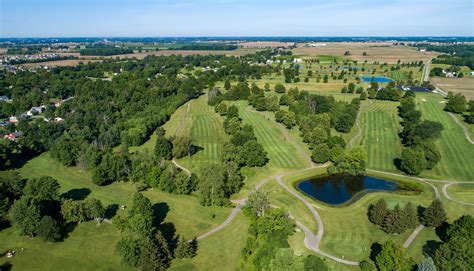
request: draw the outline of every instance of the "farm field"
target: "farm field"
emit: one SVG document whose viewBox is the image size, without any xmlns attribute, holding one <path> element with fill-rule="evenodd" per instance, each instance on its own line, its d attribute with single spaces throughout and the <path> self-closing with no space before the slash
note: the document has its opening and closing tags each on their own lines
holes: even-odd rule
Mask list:
<svg viewBox="0 0 474 271">
<path fill-rule="evenodd" d="M 426 61 L 438 55 L 438 53 L 432 52 L 420 52 L 413 48 L 405 46 L 395 46 L 390 43 L 358 43 L 343 42 L 339 43 L 329 43 L 324 46 L 312 47 L 299 47 L 293 50 L 293 55 L 310 56 L 327 55 L 344 56 L 345 51 L 350 51 L 351 55 L 348 58 L 362 62 L 366 60 L 370 62 L 377 61 L 391 63 L 395 63 L 399 60 L 404 61 Z M 367 56 L 363 56 L 363 52 L 367 52 Z"/>
<path fill-rule="evenodd" d="M 450 91 L 463 94 L 469 101 L 474 99 L 474 76 L 467 76 L 462 78 L 454 78 L 432 77 L 430 78 L 431 82 L 441 89 L 447 92 Z"/>
<path fill-rule="evenodd" d="M 29 63 L 21 64 L 21 66 L 23 66 L 27 68 L 39 67 L 40 66 L 57 67 L 70 66 L 75 66 L 80 64 L 84 64 L 101 61 L 102 60 L 92 59 L 67 59 L 65 60 L 59 60 L 42 62 L 34 63 Z"/>
<path fill-rule="evenodd" d="M 471 165 L 470 161 L 474 161 L 474 145 L 470 144 L 465 137 L 462 129 L 447 113 L 443 111 L 444 105 L 442 96 L 428 93 L 424 94 L 419 93 L 417 96 L 417 105 L 421 110 L 424 118 L 430 120 L 439 121 L 444 127 L 441 137 L 436 143 L 438 146 L 442 157 L 440 161 L 432 170 L 423 172 L 423 176 L 438 179 L 447 179 L 457 181 L 474 181 L 474 169 Z"/>
</svg>

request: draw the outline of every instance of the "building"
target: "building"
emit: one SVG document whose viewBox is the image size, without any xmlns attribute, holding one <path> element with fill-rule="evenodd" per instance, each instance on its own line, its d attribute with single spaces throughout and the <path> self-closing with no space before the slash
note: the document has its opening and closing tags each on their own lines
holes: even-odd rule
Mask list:
<svg viewBox="0 0 474 271">
<path fill-rule="evenodd" d="M 15 116 L 10 116 L 8 121 L 11 123 L 18 123 L 18 118 Z"/>
</svg>

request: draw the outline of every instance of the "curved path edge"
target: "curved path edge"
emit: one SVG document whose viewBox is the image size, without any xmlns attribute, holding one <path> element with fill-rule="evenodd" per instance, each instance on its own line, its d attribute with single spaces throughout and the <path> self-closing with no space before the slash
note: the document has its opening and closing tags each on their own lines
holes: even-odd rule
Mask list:
<svg viewBox="0 0 474 271">
<path fill-rule="evenodd" d="M 463 129 L 465 137 L 468 141 L 470 144 L 474 144 L 474 139 L 473 141 L 470 137 L 468 128 L 464 126 L 454 114 L 450 112 L 447 112 L 456 123 Z"/>
</svg>

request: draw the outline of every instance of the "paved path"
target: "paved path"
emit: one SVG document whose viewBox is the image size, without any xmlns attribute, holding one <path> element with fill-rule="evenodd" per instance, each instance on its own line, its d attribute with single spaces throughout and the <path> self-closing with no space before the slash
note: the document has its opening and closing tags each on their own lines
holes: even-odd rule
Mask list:
<svg viewBox="0 0 474 271">
<path fill-rule="evenodd" d="M 473 141 L 470 137 L 468 128 L 464 126 L 462 122 L 452 113 L 451 112 L 447 112 L 458 125 L 464 130 L 464 134 L 466 138 L 469 142 L 470 144 L 474 144 L 474 139 Z"/>
<path fill-rule="evenodd" d="M 244 206 L 239 204 L 234 208 L 229 216 L 223 223 L 209 231 L 197 237 L 196 236 L 196 240 L 200 240 L 209 236 L 221 230 L 229 224 L 230 224 L 237 214 L 241 209 Z"/>
<path fill-rule="evenodd" d="M 404 243 L 403 246 L 404 248 L 408 248 L 412 242 L 414 240 L 424 227 L 421 223 L 408 238 Z"/>
<path fill-rule="evenodd" d="M 460 184 L 458 183 L 447 183 L 442 187 L 442 191 L 444 195 L 447 199 L 460 204 L 474 206 L 474 203 L 459 201 L 454 199 L 450 197 L 447 191 L 447 188 L 451 185 L 456 184 Z M 469 182 L 461 182 L 464 183 L 469 183 Z M 471 183 L 469 184 L 474 184 L 473 182 L 470 182 Z"/>
<path fill-rule="evenodd" d="M 429 81 L 430 69 L 431 59 L 427 61 L 424 66 L 424 69 L 422 81 L 427 82 L 425 81 Z"/>
<path fill-rule="evenodd" d="M 337 257 L 326 253 L 321 251 L 319 246 L 324 232 L 324 226 L 321 218 L 319 214 L 313 206 L 303 197 L 298 193 L 288 187 L 282 180 L 282 175 L 275 177 L 278 184 L 288 192 L 300 200 L 311 212 L 317 224 L 318 231 L 317 231 L 316 235 L 307 228 L 301 222 L 297 221 L 297 226 L 302 229 L 305 233 L 305 238 L 304 240 L 306 247 L 325 257 L 331 258 L 333 260 L 337 262 L 349 265 L 354 265 L 356 266 L 360 264 L 359 262 L 346 260 Z"/>
</svg>

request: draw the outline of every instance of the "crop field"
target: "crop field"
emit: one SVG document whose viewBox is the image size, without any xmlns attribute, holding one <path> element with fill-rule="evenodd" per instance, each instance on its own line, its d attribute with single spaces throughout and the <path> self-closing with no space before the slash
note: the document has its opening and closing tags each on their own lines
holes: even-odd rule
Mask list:
<svg viewBox="0 0 474 271">
<path fill-rule="evenodd" d="M 464 95 L 469 100 L 474 100 L 474 76 L 466 76 L 468 77 L 458 78 L 430 77 L 431 82 L 441 89 L 447 92 L 451 91 L 455 93 L 460 93 Z"/>
<path fill-rule="evenodd" d="M 397 113 L 397 107 L 398 103 L 387 101 L 379 101 L 375 100 L 369 105 L 361 108 L 361 126 L 363 130 L 363 145 L 366 149 L 368 154 L 368 168 L 384 170 L 395 171 L 394 159 L 401 153 L 401 147 L 400 138 L 398 137 L 399 123 L 399 119 Z"/>
<path fill-rule="evenodd" d="M 75 66 L 80 64 L 84 64 L 101 61 L 102 60 L 86 59 L 67 59 L 65 60 L 61 60 L 49 61 L 34 63 L 29 63 L 21 64 L 21 66 L 23 66 L 27 68 L 39 67 L 40 66 L 57 67 L 70 66 Z"/>
<path fill-rule="evenodd" d="M 444 127 L 441 137 L 436 143 L 438 146 L 442 157 L 439 163 L 432 170 L 423 172 L 423 176 L 437 178 L 445 178 L 450 180 L 467 181 L 474 181 L 474 169 L 471 162 L 474 161 L 474 145 L 470 144 L 465 137 L 462 129 L 447 113 L 443 111 L 444 103 L 439 103 L 445 100 L 441 96 L 428 93 L 426 94 L 417 94 L 417 103 L 423 114 L 423 118 L 435 121 L 439 121 Z"/>
<path fill-rule="evenodd" d="M 413 48 L 405 46 L 395 46 L 390 43 L 347 43 L 349 42 L 339 43 L 327 43 L 326 45 L 315 47 L 299 47 L 293 50 L 293 55 L 310 56 L 327 55 L 344 56 L 345 51 L 349 51 L 351 55 L 346 57 L 362 62 L 366 60 L 369 62 L 378 61 L 380 62 L 395 63 L 399 60 L 404 61 L 426 61 L 438 55 L 438 53 L 432 52 L 420 52 Z M 362 52 L 367 52 L 365 57 Z"/>
</svg>

